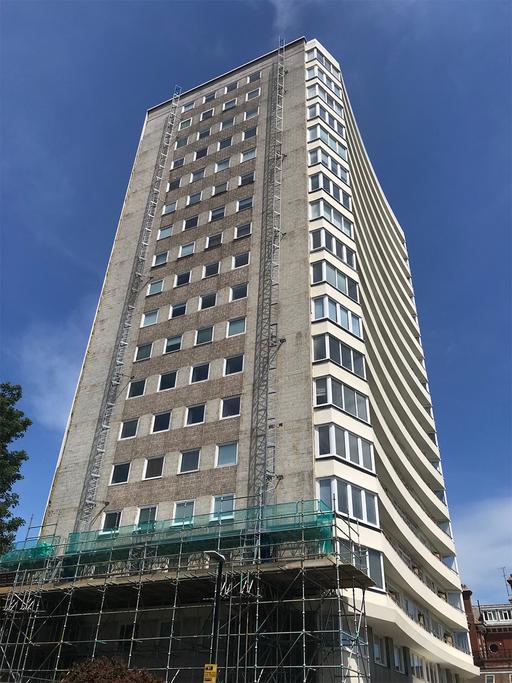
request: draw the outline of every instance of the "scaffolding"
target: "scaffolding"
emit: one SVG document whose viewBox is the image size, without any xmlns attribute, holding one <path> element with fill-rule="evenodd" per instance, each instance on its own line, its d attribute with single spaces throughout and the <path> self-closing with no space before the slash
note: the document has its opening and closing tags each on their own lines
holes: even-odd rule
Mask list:
<svg viewBox="0 0 512 683">
<path fill-rule="evenodd" d="M 72 532 L 64 544 L 55 537 L 41 537 L 26 542 L 0 558 L 0 593 L 3 603 L 3 622 L 0 634 L 0 681 L 11 683 L 58 681 L 74 662 L 110 655 L 125 661 L 130 669 L 146 669 L 166 683 L 194 683 L 202 681 L 204 665 L 214 661 L 214 599 L 220 600 L 217 659 L 218 683 L 369 683 L 365 614 L 365 590 L 373 584 L 367 573 L 367 557 L 350 522 L 337 516 L 321 501 L 311 500 L 252 507 L 227 513 L 194 516 L 186 520 L 159 521 L 107 531 Z M 223 554 L 222 581 L 218 584 L 218 567 L 209 551 Z M 256 544 L 260 560 L 254 561 Z M 258 534 L 253 530 L 259 519 Z"/>
</svg>

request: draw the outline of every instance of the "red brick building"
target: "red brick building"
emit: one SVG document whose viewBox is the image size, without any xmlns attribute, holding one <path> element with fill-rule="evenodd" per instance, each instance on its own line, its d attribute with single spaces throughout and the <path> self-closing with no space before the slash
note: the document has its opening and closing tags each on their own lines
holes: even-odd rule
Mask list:
<svg viewBox="0 0 512 683">
<path fill-rule="evenodd" d="M 507 603 L 499 604 L 473 605 L 471 601 L 472 592 L 468 587 L 463 587 L 463 595 L 464 605 L 468 621 L 471 646 L 475 663 L 481 670 L 480 680 L 484 683 L 512 683 L 512 597 Z M 512 588 L 512 574 L 507 580 Z"/>
</svg>

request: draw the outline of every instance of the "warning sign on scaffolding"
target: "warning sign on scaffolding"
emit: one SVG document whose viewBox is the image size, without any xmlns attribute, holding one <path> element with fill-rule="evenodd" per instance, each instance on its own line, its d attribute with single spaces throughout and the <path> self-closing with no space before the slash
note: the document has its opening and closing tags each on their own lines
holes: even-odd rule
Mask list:
<svg viewBox="0 0 512 683">
<path fill-rule="evenodd" d="M 205 664 L 204 668 L 203 683 L 217 683 L 217 664 Z"/>
</svg>

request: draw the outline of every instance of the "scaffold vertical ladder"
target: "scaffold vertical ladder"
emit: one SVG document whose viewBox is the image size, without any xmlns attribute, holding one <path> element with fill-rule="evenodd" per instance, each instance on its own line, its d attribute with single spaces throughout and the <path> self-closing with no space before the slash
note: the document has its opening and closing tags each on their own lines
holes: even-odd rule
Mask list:
<svg viewBox="0 0 512 683">
<path fill-rule="evenodd" d="M 141 287 L 149 242 L 152 232 L 164 174 L 179 113 L 178 108 L 182 89 L 176 85 L 167 117 L 165 121 L 156 160 L 134 260 L 113 352 L 111 363 L 105 385 L 105 390 L 101 406 L 75 525 L 75 531 L 82 529 L 90 524 L 97 502 L 96 498 L 101 469 L 114 408 L 118 395 L 119 386 L 122 380 L 125 361 L 125 354 L 133 321 L 133 314 L 137 298 Z"/>
</svg>

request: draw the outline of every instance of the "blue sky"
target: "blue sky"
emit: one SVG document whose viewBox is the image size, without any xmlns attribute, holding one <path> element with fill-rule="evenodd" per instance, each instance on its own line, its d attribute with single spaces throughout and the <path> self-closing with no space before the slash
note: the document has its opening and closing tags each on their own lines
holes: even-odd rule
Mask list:
<svg viewBox="0 0 512 683">
<path fill-rule="evenodd" d="M 511 212 L 511 43 L 512 5 L 507 1 L 352 0 L 191 2 L 109 1 L 38 2 L 2 0 L 1 73 L 2 377 L 24 385 L 23 408 L 35 423 L 22 443 L 30 455 L 19 490 L 22 516 L 41 517 L 146 109 L 168 97 L 176 83 L 186 89 L 274 48 L 280 32 L 289 40 L 301 35 L 318 38 L 340 60 L 360 129 L 384 190 L 407 235 L 418 308 L 462 576 L 482 601 L 502 600 L 506 594 L 500 566 L 512 567 L 510 524 L 512 517 L 511 488 L 510 346 L 511 328 L 510 236 Z"/>
</svg>

